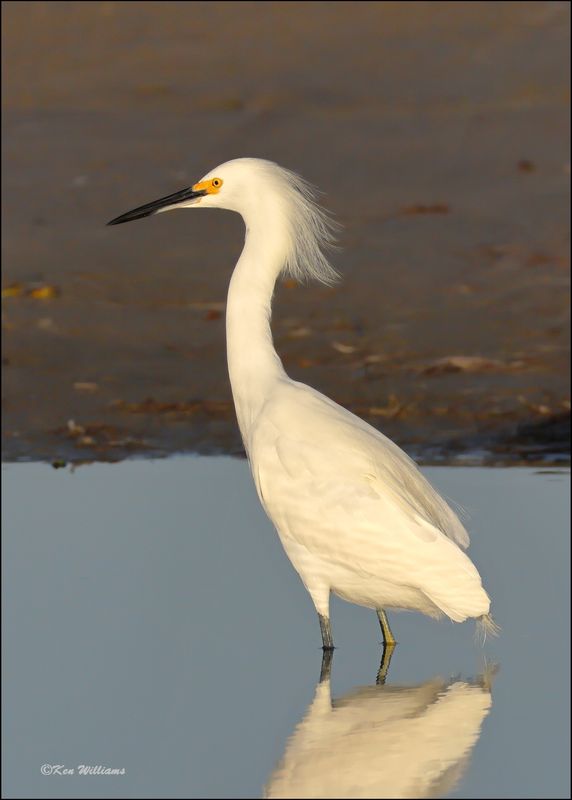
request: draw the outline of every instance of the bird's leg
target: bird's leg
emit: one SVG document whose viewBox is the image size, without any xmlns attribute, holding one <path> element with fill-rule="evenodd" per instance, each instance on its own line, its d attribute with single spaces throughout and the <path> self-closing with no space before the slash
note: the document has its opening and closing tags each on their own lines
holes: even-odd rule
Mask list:
<svg viewBox="0 0 572 800">
<path fill-rule="evenodd" d="M 389 646 L 395 646 L 397 643 L 391 631 L 387 617 L 383 609 L 379 608 L 376 611 L 382 632 L 383 636 L 384 645 Z"/>
<path fill-rule="evenodd" d="M 392 656 L 395 649 L 395 643 L 391 644 L 385 644 L 384 642 L 381 661 L 376 680 L 376 684 L 381 685 L 385 684 Z"/>
<path fill-rule="evenodd" d="M 323 645 L 323 651 L 333 650 L 334 648 L 330 622 L 329 618 L 318 613 L 320 625 Z"/>
<path fill-rule="evenodd" d="M 332 663 L 333 659 L 333 649 L 323 649 L 323 653 L 322 660 L 319 683 L 322 683 L 330 679 Z"/>
</svg>

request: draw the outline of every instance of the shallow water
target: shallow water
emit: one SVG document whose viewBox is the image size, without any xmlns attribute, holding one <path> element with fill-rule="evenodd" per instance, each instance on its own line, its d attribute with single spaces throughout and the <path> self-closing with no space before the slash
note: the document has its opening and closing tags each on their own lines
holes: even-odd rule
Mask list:
<svg viewBox="0 0 572 800">
<path fill-rule="evenodd" d="M 395 796 L 481 797 L 569 797 L 569 594 L 568 471 L 538 473 L 529 469 L 426 468 L 429 479 L 470 513 L 471 555 L 484 575 L 503 634 L 482 648 L 474 642 L 474 626 L 433 622 L 415 614 L 390 615 L 399 643 L 384 686 L 374 686 L 380 658 L 379 633 L 374 614 L 334 599 L 332 605 L 335 652 L 330 686 L 319 683 L 321 656 L 318 626 L 309 600 L 260 507 L 244 461 L 212 457 L 86 465 L 72 473 L 38 464 L 12 464 L 3 466 L 4 510 L 5 706 L 4 797 L 162 797 Z M 80 764 L 126 770 L 124 775 L 78 775 Z M 62 765 L 76 774 L 41 775 L 43 764 Z M 500 665 L 490 694 L 487 680 L 493 664 Z"/>
</svg>

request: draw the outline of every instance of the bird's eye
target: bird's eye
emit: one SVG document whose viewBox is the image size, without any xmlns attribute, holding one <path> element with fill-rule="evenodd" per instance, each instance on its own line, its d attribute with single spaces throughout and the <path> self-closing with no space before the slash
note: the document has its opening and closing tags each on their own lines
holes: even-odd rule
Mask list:
<svg viewBox="0 0 572 800">
<path fill-rule="evenodd" d="M 220 188 L 220 187 L 222 184 L 222 180 L 218 178 L 214 178 L 213 180 L 212 178 L 211 185 L 215 188 Z"/>
</svg>

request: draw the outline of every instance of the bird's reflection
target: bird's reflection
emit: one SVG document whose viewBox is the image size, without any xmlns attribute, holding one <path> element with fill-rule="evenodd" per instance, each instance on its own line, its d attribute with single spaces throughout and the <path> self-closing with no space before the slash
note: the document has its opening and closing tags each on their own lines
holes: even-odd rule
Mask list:
<svg viewBox="0 0 572 800">
<path fill-rule="evenodd" d="M 332 702 L 330 686 L 331 655 L 324 659 L 320 681 L 307 712 L 289 740 L 283 758 L 266 785 L 265 798 L 414 798 L 444 796 L 457 787 L 480 734 L 482 723 L 492 707 L 491 686 L 494 668 L 474 680 L 446 680 L 436 677 L 418 686 L 384 685 L 390 654 L 386 652 L 379 671 L 377 685 L 358 688 Z"/>
</svg>

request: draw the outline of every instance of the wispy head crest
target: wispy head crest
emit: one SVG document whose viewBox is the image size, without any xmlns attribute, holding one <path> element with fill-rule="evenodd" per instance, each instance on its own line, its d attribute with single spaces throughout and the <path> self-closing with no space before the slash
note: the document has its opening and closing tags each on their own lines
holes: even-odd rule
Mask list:
<svg viewBox="0 0 572 800">
<path fill-rule="evenodd" d="M 299 282 L 315 280 L 327 285 L 332 285 L 340 278 L 339 273 L 330 263 L 326 253 L 336 248 L 335 236 L 341 227 L 316 201 L 317 190 L 299 175 L 272 162 L 264 162 L 267 168 L 280 183 L 280 197 L 285 206 L 285 214 L 290 230 L 289 243 L 282 274 Z"/>
<path fill-rule="evenodd" d="M 284 273 L 298 281 L 315 280 L 331 286 L 340 278 L 339 273 L 330 263 L 326 253 L 335 248 L 335 235 L 341 226 L 316 202 L 316 191 L 313 186 L 296 174 L 284 169 L 282 171 L 290 190 L 292 211 L 289 219 L 292 226 L 292 247 L 285 264 Z"/>
</svg>

